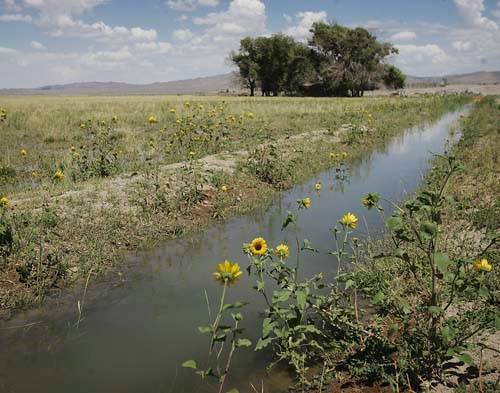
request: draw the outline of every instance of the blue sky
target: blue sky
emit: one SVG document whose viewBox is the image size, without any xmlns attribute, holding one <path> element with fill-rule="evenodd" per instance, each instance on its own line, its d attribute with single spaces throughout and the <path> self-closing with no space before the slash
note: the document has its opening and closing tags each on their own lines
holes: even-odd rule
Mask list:
<svg viewBox="0 0 500 393">
<path fill-rule="evenodd" d="M 390 59 L 406 73 L 419 76 L 469 72 L 480 70 L 500 70 L 500 0 L 236 0 L 0 0 L 0 88 L 13 87 L 33 87 L 51 84 L 90 81 L 115 81 L 137 83 L 174 80 L 225 73 L 232 69 L 226 60 L 229 52 L 238 48 L 239 40 L 245 36 L 267 35 L 278 32 L 289 34 L 299 40 L 307 40 L 310 25 L 317 20 L 333 21 L 350 26 L 364 26 L 383 40 L 392 42 L 399 50 L 399 54 Z"/>
</svg>

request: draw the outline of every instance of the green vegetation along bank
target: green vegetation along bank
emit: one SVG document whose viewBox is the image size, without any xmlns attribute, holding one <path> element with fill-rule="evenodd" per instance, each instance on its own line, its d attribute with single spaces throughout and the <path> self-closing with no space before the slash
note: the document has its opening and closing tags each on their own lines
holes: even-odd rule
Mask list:
<svg viewBox="0 0 500 393">
<path fill-rule="evenodd" d="M 271 102 L 266 99 L 235 98 L 222 101 L 218 98 L 184 97 L 180 98 L 138 97 L 2 98 L 1 145 L 0 180 L 1 216 L 0 307 L 5 315 L 16 309 L 41 301 L 45 296 L 78 279 L 103 272 L 131 250 L 153 246 L 169 238 L 176 237 L 200 228 L 209 222 L 263 207 L 276 192 L 308 178 L 316 173 L 345 159 L 354 165 L 368 151 L 410 126 L 437 119 L 444 113 L 471 101 L 467 96 L 430 96 L 417 98 L 325 99 L 303 99 L 277 98 Z"/>
</svg>

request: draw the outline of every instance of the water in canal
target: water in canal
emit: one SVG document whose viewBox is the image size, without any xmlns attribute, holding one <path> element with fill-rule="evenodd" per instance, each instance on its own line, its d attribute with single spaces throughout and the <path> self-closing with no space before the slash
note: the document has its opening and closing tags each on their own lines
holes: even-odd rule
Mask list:
<svg viewBox="0 0 500 393">
<path fill-rule="evenodd" d="M 381 220 L 377 213 L 362 208 L 360 200 L 366 192 L 378 192 L 390 200 L 398 200 L 415 190 L 428 166 L 431 153 L 441 153 L 445 147 L 449 132 L 462 112 L 458 111 L 447 114 L 437 123 L 412 129 L 364 157 L 349 170 L 348 180 L 342 184 L 336 181 L 334 171 L 326 171 L 310 181 L 283 193 L 266 211 L 259 214 L 231 219 L 222 224 L 212 226 L 202 233 L 188 239 L 168 241 L 163 247 L 127 258 L 126 267 L 123 271 L 123 283 L 115 276 L 97 283 L 91 282 L 87 295 L 83 318 L 78 329 L 74 326 L 78 316 L 76 303 L 82 292 L 81 288 L 39 309 L 21 314 L 0 327 L 0 393 L 110 393 L 211 392 L 214 388 L 207 387 L 190 371 L 179 366 L 186 359 L 207 359 L 208 336 L 199 334 L 195 326 L 207 324 L 207 313 L 204 295 L 204 288 L 214 303 L 220 295 L 221 287 L 212 278 L 215 264 L 228 258 L 245 266 L 247 261 L 241 250 L 243 244 L 258 236 L 265 237 L 271 247 L 282 241 L 295 242 L 295 232 L 281 232 L 281 224 L 288 209 L 296 210 L 296 200 L 308 196 L 313 200 L 311 208 L 300 213 L 298 238 L 308 238 L 320 253 L 301 262 L 302 273 L 307 276 L 321 271 L 327 273 L 336 271 L 335 261 L 327 253 L 333 246 L 330 230 L 343 213 L 350 211 L 365 218 L 371 233 L 380 232 Z M 241 393 L 252 392 L 250 382 L 259 387 L 263 381 L 266 393 L 283 392 L 291 380 L 284 369 L 274 369 L 267 376 L 264 368 L 270 354 L 247 349 L 236 353 L 228 388 L 237 387 Z M 229 287 L 227 301 L 245 300 L 251 303 L 243 309 L 245 329 L 255 343 L 260 331 L 259 309 L 264 307 L 262 300 L 255 292 L 249 279 L 245 276 L 237 285 Z M 324 185 L 318 196 L 312 188 L 318 180 Z M 367 230 L 360 224 L 358 231 L 360 235 Z"/>
</svg>

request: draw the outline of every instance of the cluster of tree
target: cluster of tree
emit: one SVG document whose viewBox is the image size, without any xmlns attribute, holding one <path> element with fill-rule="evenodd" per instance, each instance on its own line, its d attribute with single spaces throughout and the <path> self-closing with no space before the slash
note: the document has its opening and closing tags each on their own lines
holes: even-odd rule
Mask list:
<svg viewBox="0 0 500 393">
<path fill-rule="evenodd" d="M 230 59 L 239 69 L 239 75 L 242 86 L 249 89 L 252 97 L 259 88 L 264 96 L 283 94 L 290 95 L 339 96 L 362 96 L 364 91 L 374 89 L 382 83 L 391 88 L 398 89 L 404 87 L 405 77 L 397 67 L 383 63 L 386 58 L 398 51 L 391 44 L 380 42 L 364 28 L 351 29 L 340 25 L 321 22 L 313 25 L 311 29 L 312 36 L 307 43 L 298 42 L 286 35 L 278 34 L 269 37 L 245 38 L 241 40 L 239 51 L 231 53 Z"/>
</svg>

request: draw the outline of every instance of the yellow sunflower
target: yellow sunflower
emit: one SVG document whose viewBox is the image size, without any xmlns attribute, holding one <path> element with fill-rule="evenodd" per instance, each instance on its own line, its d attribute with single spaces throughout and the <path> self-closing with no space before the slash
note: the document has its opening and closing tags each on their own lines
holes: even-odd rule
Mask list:
<svg viewBox="0 0 500 393">
<path fill-rule="evenodd" d="M 477 271 L 482 271 L 489 272 L 492 270 L 492 266 L 487 259 L 483 258 L 483 259 L 478 260 L 473 263 L 473 268 Z"/>
<path fill-rule="evenodd" d="M 267 244 L 264 238 L 260 237 L 253 239 L 251 243 L 250 244 L 249 249 L 250 251 L 253 255 L 260 256 L 264 255 L 267 251 Z"/>
<path fill-rule="evenodd" d="M 65 175 L 63 171 L 59 169 L 59 170 L 56 171 L 53 177 L 55 181 L 56 180 L 59 181 L 63 181 L 65 177 Z"/>
<path fill-rule="evenodd" d="M 348 212 L 341 218 L 340 223 L 345 226 L 350 228 L 354 229 L 357 227 L 358 219 L 355 215 L 349 212 Z"/>
<path fill-rule="evenodd" d="M 148 121 L 150 124 L 154 124 L 158 122 L 156 116 L 151 115 L 148 119 Z"/>
<path fill-rule="evenodd" d="M 286 260 L 289 256 L 290 252 L 289 251 L 289 247 L 285 244 L 279 244 L 274 250 L 276 255 L 282 260 Z"/>
<path fill-rule="evenodd" d="M 1 197 L 0 200 L 0 207 L 4 208 L 8 207 L 9 203 L 9 201 L 7 197 Z"/>
<path fill-rule="evenodd" d="M 225 260 L 225 262 L 218 264 L 216 268 L 216 272 L 213 273 L 214 278 L 218 281 L 224 284 L 225 283 L 231 284 L 237 282 L 242 274 L 240 267 L 237 263 L 231 263 L 229 260 Z"/>
<path fill-rule="evenodd" d="M 20 155 L 24 157 L 27 156 L 27 150 L 25 149 L 21 149 L 20 151 Z"/>
<path fill-rule="evenodd" d="M 320 191 L 321 189 L 321 183 L 319 182 L 315 184 L 315 189 L 316 191 Z"/>
<path fill-rule="evenodd" d="M 221 188 L 222 193 L 223 192 L 227 192 L 228 191 L 228 187 L 225 185 L 224 184 Z"/>
</svg>

